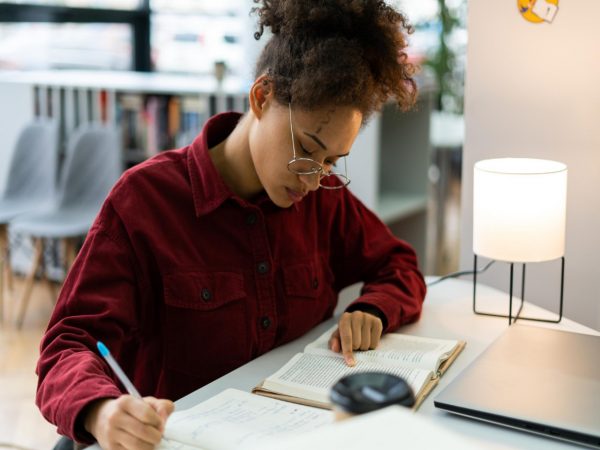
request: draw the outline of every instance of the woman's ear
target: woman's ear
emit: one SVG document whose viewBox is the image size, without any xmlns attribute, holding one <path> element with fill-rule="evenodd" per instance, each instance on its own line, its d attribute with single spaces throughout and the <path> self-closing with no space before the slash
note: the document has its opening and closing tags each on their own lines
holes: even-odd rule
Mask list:
<svg viewBox="0 0 600 450">
<path fill-rule="evenodd" d="M 266 75 L 262 75 L 255 80 L 250 90 L 249 97 L 249 106 L 255 116 L 259 119 L 261 118 L 273 97 L 272 80 Z"/>
</svg>

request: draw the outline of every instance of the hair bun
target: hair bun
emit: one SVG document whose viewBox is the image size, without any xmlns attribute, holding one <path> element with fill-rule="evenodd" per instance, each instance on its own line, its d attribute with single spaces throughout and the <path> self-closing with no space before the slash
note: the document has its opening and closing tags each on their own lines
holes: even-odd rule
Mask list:
<svg viewBox="0 0 600 450">
<path fill-rule="evenodd" d="M 311 33 L 319 36 L 334 35 L 342 35 L 355 36 L 363 30 L 368 30 L 381 25 L 382 12 L 387 19 L 401 19 L 403 25 L 407 25 L 400 14 L 382 0 L 310 0 L 306 1 L 290 0 L 253 0 L 260 5 L 251 10 L 259 16 L 258 24 L 260 29 L 256 34 L 257 39 L 261 36 L 265 28 L 270 28 L 273 34 L 283 34 L 294 35 L 300 33 Z"/>
<path fill-rule="evenodd" d="M 382 0 L 254 0 L 257 6 L 251 10 L 258 15 L 258 30 L 254 36 L 259 40 L 267 27 L 274 35 L 265 47 L 257 64 L 257 75 L 268 72 L 275 83 L 278 99 L 284 102 L 294 99 L 295 104 L 299 104 L 308 108 L 327 101 L 355 105 L 367 116 L 390 97 L 395 97 L 402 108 L 407 110 L 415 101 L 416 87 L 412 78 L 415 68 L 407 60 L 405 34 L 412 31 L 406 17 Z M 318 90 L 323 90 L 323 95 L 316 95 Z"/>
</svg>

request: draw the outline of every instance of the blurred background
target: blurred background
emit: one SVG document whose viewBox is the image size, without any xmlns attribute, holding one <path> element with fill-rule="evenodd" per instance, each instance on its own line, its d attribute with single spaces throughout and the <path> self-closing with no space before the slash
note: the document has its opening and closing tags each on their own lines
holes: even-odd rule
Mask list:
<svg viewBox="0 0 600 450">
<path fill-rule="evenodd" d="M 244 42 L 252 35 L 246 32 L 254 27 L 254 19 L 247 20 L 252 3 L 246 0 L 173 0 L 46 0 L 42 1 L 2 1 L 0 33 L 0 69 L 91 69 L 114 70 L 150 70 L 160 72 L 205 74 L 212 73 L 215 61 L 224 61 L 231 75 L 244 75 L 246 65 L 252 63 L 244 53 Z M 412 36 L 409 51 L 416 61 L 423 62 L 438 73 L 445 89 L 452 87 L 453 91 L 446 91 L 445 108 L 460 110 L 462 89 L 461 77 L 466 41 L 466 0 L 394 0 L 389 2 L 407 14 L 416 31 Z M 149 23 L 150 64 L 145 67 L 136 64 L 134 53 L 146 51 L 146 48 L 135 48 L 134 29 L 141 18 Z"/>
<path fill-rule="evenodd" d="M 104 120 L 112 113 L 103 109 L 107 101 L 115 104 L 112 119 L 123 129 L 124 167 L 129 167 L 162 150 L 189 143 L 210 113 L 225 109 L 244 109 L 243 94 L 252 81 L 254 61 L 266 39 L 254 40 L 255 16 L 249 16 L 252 0 L 34 0 L 30 1 L 0 1 L 0 125 L 3 129 L 0 145 L 0 194 L 7 177 L 8 157 L 14 145 L 18 124 L 33 116 L 56 115 L 51 98 L 58 99 L 61 139 L 66 140 L 72 128 L 82 123 L 82 111 L 94 108 L 80 103 L 98 94 L 98 116 Z M 466 23 L 467 11 L 466 0 L 396 0 L 388 1 L 406 14 L 415 30 L 409 37 L 408 57 L 422 68 L 416 80 L 423 91 L 416 111 L 405 116 L 386 109 L 377 124 L 365 131 L 363 145 L 381 148 L 363 156 L 377 162 L 373 169 L 374 187 L 368 187 L 358 174 L 351 185 L 359 197 L 378 212 L 398 236 L 411 242 L 417 249 L 425 274 L 443 274 L 457 270 L 459 261 L 461 162 L 464 137 L 463 104 L 467 38 Z M 43 255 L 45 273 L 35 272 L 30 303 L 23 322 L 18 328 L 11 324 L 11 297 L 19 297 L 35 249 L 26 236 L 13 235 L 9 237 L 15 282 L 6 289 L 5 321 L 0 326 L 0 447 L 33 449 L 51 448 L 56 439 L 55 429 L 43 420 L 34 404 L 36 351 L 66 269 L 59 261 L 63 251 L 57 241 L 48 242 Z M 160 130 L 161 107 L 172 113 L 174 104 L 182 121 L 166 139 Z M 389 210 L 385 190 L 409 192 Z M 399 141 L 407 141 L 409 160 L 386 155 L 397 150 Z M 70 120 L 67 105 L 72 95 L 79 107 Z M 15 93 L 25 84 L 32 95 Z M 165 127 L 172 131 L 172 116 L 166 117 Z M 366 167 L 356 154 L 355 167 Z M 54 287 L 47 291 L 43 278 Z M 20 120 L 18 111 L 25 111 Z"/>
<path fill-rule="evenodd" d="M 132 71 L 202 78 L 219 75 L 220 79 L 237 80 L 243 88 L 251 84 L 253 63 L 266 39 L 257 42 L 253 37 L 255 17 L 248 12 L 254 5 L 251 0 L 174 0 L 45 0 L 40 1 L 0 1 L 0 71 L 100 71 L 123 72 Z M 461 154 L 464 133 L 463 108 L 465 60 L 467 40 L 466 21 L 466 0 L 391 0 L 391 4 L 404 11 L 415 29 L 410 38 L 409 57 L 423 69 L 417 80 L 429 89 L 433 84 L 432 105 L 427 105 L 429 120 L 428 178 L 427 237 L 420 254 L 425 272 L 440 274 L 455 270 L 458 263 L 457 209 L 459 205 Z M 197 131 L 195 127 L 182 139 L 174 140 L 172 146 L 182 145 Z"/>
<path fill-rule="evenodd" d="M 422 68 L 416 78 L 420 90 L 416 109 L 402 114 L 389 103 L 360 131 L 349 159 L 350 189 L 388 225 L 394 234 L 414 245 L 424 274 L 440 275 L 471 267 L 473 174 L 470 169 L 477 160 L 501 157 L 530 157 L 562 161 L 569 167 L 565 316 L 598 329 L 600 320 L 596 234 L 600 219 L 595 197 L 600 179 L 598 118 L 600 101 L 597 19 L 600 1 L 562 2 L 556 20 L 534 16 L 518 2 L 468 1 L 469 31 L 467 36 L 467 0 L 387 0 L 406 13 L 415 30 L 409 37 L 408 57 Z M 12 173 L 9 168 L 23 128 L 37 119 L 48 119 L 57 125 L 56 181 L 65 177 L 67 148 L 77 130 L 91 123 L 100 123 L 119 131 L 117 147 L 122 170 L 137 164 L 161 151 L 189 144 L 209 115 L 232 109 L 245 111 L 255 60 L 269 35 L 255 41 L 255 17 L 249 15 L 253 0 L 86 0 L 0 1 L 0 214 Z M 34 371 L 39 344 L 66 271 L 85 235 L 85 226 L 67 239 L 40 239 L 23 232 L 7 232 L 9 224 L 0 222 L 0 242 L 9 252 L 0 254 L 0 317 L 0 448 L 49 449 L 56 440 L 56 432 L 41 416 L 34 404 L 36 377 Z M 527 299 L 545 308 L 554 308 L 560 281 L 555 264 L 537 264 L 528 272 L 537 283 L 528 283 Z M 485 284 L 507 290 L 505 266 L 495 265 L 486 275 Z M 469 128 L 465 142 L 465 112 Z M 23 177 L 31 185 L 38 177 Z"/>
</svg>

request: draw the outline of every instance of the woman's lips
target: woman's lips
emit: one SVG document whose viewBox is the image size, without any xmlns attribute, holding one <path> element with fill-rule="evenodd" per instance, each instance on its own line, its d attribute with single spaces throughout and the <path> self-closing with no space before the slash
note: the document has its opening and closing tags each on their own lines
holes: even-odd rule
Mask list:
<svg viewBox="0 0 600 450">
<path fill-rule="evenodd" d="M 291 190 L 293 189 L 286 188 L 286 190 L 290 199 L 295 203 L 300 201 L 304 198 L 305 194 L 303 194 L 297 191 Z"/>
</svg>

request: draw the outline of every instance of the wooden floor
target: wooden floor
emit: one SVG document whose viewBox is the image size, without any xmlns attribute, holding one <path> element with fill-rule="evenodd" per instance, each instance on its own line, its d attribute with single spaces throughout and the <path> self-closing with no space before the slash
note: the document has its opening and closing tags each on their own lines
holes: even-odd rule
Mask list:
<svg viewBox="0 0 600 450">
<path fill-rule="evenodd" d="M 15 279 L 13 292 L 6 292 L 4 298 L 4 320 L 0 327 L 0 449 L 28 449 L 35 450 L 52 449 L 58 438 L 55 427 L 45 421 L 35 404 L 35 393 L 37 381 L 35 370 L 39 352 L 39 343 L 45 329 L 53 307 L 53 301 L 47 285 L 43 283 L 36 283 L 22 329 L 18 331 L 13 323 L 16 310 L 16 299 L 21 292 L 23 284 L 21 280 Z"/>
</svg>

